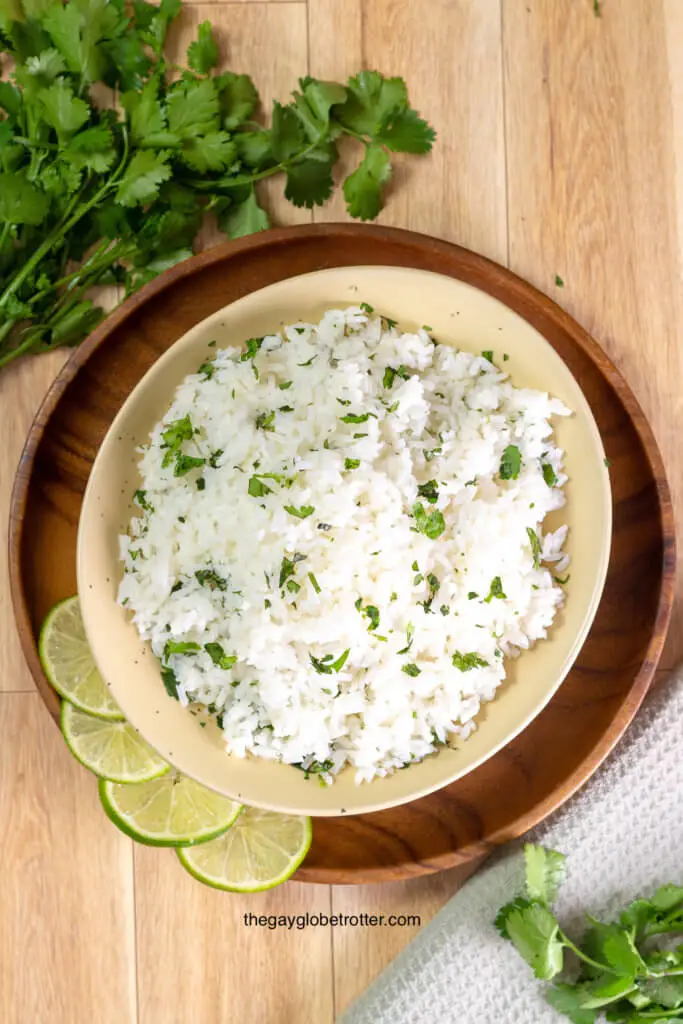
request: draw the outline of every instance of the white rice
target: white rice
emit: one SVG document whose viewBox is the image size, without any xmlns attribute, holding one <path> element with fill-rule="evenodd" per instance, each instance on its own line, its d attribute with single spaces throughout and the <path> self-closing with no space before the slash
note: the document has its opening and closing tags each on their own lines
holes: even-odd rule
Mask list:
<svg viewBox="0 0 683 1024">
<path fill-rule="evenodd" d="M 139 632 L 165 662 L 167 687 L 184 704 L 207 706 L 222 728 L 227 750 L 236 756 L 254 755 L 309 767 L 327 782 L 347 763 L 361 782 L 392 771 L 470 735 L 482 702 L 492 700 L 506 674 L 505 661 L 545 637 L 564 595 L 553 574 L 564 571 L 568 560 L 562 551 L 567 527 L 542 536 L 545 514 L 564 505 L 562 453 L 553 443 L 551 417 L 571 414 L 561 402 L 542 392 L 513 387 L 504 371 L 503 353 L 496 353 L 496 366 L 487 358 L 434 343 L 426 329 L 407 334 L 368 311 L 355 307 L 327 312 L 318 325 L 296 324 L 251 345 L 252 359 L 241 348 L 207 349 L 208 368 L 183 380 L 163 421 L 155 427 L 140 460 L 141 514 L 134 517 L 120 547 L 125 569 L 119 593 Z M 198 457 L 206 463 L 175 476 L 177 455 Z M 191 440 L 163 433 L 189 416 Z M 199 645 L 183 653 L 168 653 L 167 641 Z M 508 478 L 501 478 L 501 464 L 512 456 Z"/>
</svg>

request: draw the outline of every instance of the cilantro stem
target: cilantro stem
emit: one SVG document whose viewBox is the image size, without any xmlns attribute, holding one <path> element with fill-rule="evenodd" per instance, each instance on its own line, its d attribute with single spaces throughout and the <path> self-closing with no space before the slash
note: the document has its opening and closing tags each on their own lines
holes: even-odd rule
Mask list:
<svg viewBox="0 0 683 1024">
<path fill-rule="evenodd" d="M 287 169 L 303 161 L 309 153 L 319 147 L 319 141 L 310 144 L 293 158 L 274 165 L 259 172 L 247 175 L 238 175 L 211 181 L 193 179 L 185 182 L 198 190 L 214 192 L 218 189 L 225 188 L 231 189 L 236 186 L 250 184 L 287 171 Z"/>
<path fill-rule="evenodd" d="M 610 972 L 610 966 L 602 964 L 594 960 L 578 948 L 566 935 L 562 930 L 558 928 L 558 935 L 564 945 L 577 955 L 583 961 L 596 968 L 601 972 Z"/>
</svg>

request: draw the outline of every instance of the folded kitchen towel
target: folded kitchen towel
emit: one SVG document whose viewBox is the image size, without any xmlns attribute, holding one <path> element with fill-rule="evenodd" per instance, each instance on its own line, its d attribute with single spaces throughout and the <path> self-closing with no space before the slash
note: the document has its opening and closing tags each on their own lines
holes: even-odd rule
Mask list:
<svg viewBox="0 0 683 1024">
<path fill-rule="evenodd" d="M 649 697 L 621 744 L 580 793 L 524 839 L 567 854 L 567 877 L 555 907 L 568 932 L 583 929 L 585 909 L 607 919 L 616 917 L 622 906 L 638 896 L 649 896 L 660 885 L 671 882 L 683 883 L 683 666 L 666 685 Z M 473 877 L 341 1017 L 340 1024 L 536 1024 L 556 1024 L 568 1020 L 543 1001 L 542 987 L 510 943 L 500 938 L 493 924 L 497 909 L 520 891 L 525 873 L 521 842 L 508 846 Z"/>
</svg>

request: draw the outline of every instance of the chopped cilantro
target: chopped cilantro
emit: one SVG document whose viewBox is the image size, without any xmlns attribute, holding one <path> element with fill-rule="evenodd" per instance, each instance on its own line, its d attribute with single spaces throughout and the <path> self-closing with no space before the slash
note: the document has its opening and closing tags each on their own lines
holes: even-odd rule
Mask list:
<svg viewBox="0 0 683 1024">
<path fill-rule="evenodd" d="M 429 504 L 435 504 L 438 499 L 438 485 L 435 480 L 431 480 L 418 486 L 417 491 L 418 495 L 426 500 Z"/>
<path fill-rule="evenodd" d="M 362 598 L 358 597 L 354 603 L 354 606 L 356 610 L 360 612 L 362 608 Z"/>
<path fill-rule="evenodd" d="M 253 497 L 263 497 L 268 494 L 273 493 L 271 488 L 258 476 L 253 476 L 249 479 L 248 488 L 248 494 Z"/>
<path fill-rule="evenodd" d="M 471 591 L 470 591 L 467 596 L 468 596 L 468 600 L 472 600 L 477 598 L 479 596 L 477 592 Z"/>
<path fill-rule="evenodd" d="M 257 429 L 261 429 L 267 432 L 273 432 L 274 430 L 275 411 L 267 412 L 264 411 L 258 415 L 255 422 Z"/>
<path fill-rule="evenodd" d="M 605 457 L 604 460 L 604 464 L 608 469 L 611 465 L 611 460 Z"/>
<path fill-rule="evenodd" d="M 215 369 L 214 365 L 212 361 L 207 361 L 202 364 L 198 369 L 197 373 L 203 374 L 205 380 L 210 380 L 213 376 Z"/>
<path fill-rule="evenodd" d="M 415 572 L 419 572 L 419 565 L 416 559 L 412 564 L 411 569 Z"/>
<path fill-rule="evenodd" d="M 500 477 L 505 480 L 518 478 L 521 467 L 521 454 L 518 447 L 514 445 L 510 445 L 505 448 L 502 457 L 499 472 Z"/>
<path fill-rule="evenodd" d="M 204 645 L 204 649 L 209 655 L 213 663 L 222 669 L 227 670 L 231 668 L 237 661 L 237 656 L 233 655 L 226 655 L 224 650 L 221 644 L 216 642 L 211 642 Z"/>
<path fill-rule="evenodd" d="M 544 480 L 549 487 L 553 487 L 557 481 L 557 476 L 552 466 L 547 462 L 542 464 L 542 473 Z"/>
<path fill-rule="evenodd" d="M 373 631 L 378 628 L 380 620 L 380 614 L 378 608 L 373 605 L 368 605 L 363 609 L 363 613 L 369 620 L 368 631 Z"/>
<path fill-rule="evenodd" d="M 169 696 L 177 700 L 179 699 L 178 692 L 179 681 L 176 676 L 173 670 L 167 666 L 163 666 L 160 673 L 163 684 Z"/>
<path fill-rule="evenodd" d="M 564 282 L 562 278 L 558 275 L 556 273 L 555 278 L 555 282 L 556 286 L 560 287 L 564 287 Z"/>
<path fill-rule="evenodd" d="M 195 572 L 195 577 L 200 584 L 211 589 L 217 589 L 221 591 L 227 590 L 227 580 L 221 576 L 213 569 L 203 569 Z"/>
<path fill-rule="evenodd" d="M 209 460 L 209 466 L 212 468 L 218 468 L 218 461 L 224 453 L 224 450 L 221 449 L 217 449 L 210 455 Z"/>
<path fill-rule="evenodd" d="M 452 658 L 452 662 L 455 668 L 459 669 L 460 671 L 465 672 L 478 667 L 488 667 L 489 663 L 474 652 L 472 653 L 463 654 L 456 652 Z"/>
<path fill-rule="evenodd" d="M 296 364 L 301 367 L 307 367 L 311 365 L 317 356 L 317 354 L 314 354 L 308 361 L 301 363 Z"/>
<path fill-rule="evenodd" d="M 374 308 L 369 303 L 364 302 L 360 304 L 360 309 L 368 314 L 374 313 Z"/>
<path fill-rule="evenodd" d="M 309 572 L 307 575 L 316 593 L 319 594 L 321 593 L 321 588 L 313 572 Z"/>
<path fill-rule="evenodd" d="M 430 462 L 440 454 L 442 453 L 443 449 L 440 445 L 430 450 L 425 449 L 423 452 L 424 457 L 427 462 Z"/>
<path fill-rule="evenodd" d="M 183 441 L 191 439 L 194 433 L 194 429 L 188 414 L 185 417 L 171 422 L 162 433 L 163 447 L 174 449 L 178 448 Z"/>
<path fill-rule="evenodd" d="M 243 362 L 253 360 L 260 350 L 264 340 L 264 336 L 257 338 L 250 338 L 245 343 L 245 351 L 241 354 L 240 359 Z"/>
<path fill-rule="evenodd" d="M 358 432 L 353 434 L 353 439 L 360 439 L 368 436 L 368 434 L 366 433 L 362 433 Z"/>
<path fill-rule="evenodd" d="M 527 527 L 527 534 L 531 547 L 534 567 L 537 568 L 540 566 L 542 549 L 540 541 L 535 530 L 530 527 Z"/>
<path fill-rule="evenodd" d="M 175 641 L 168 639 L 165 644 L 163 653 L 163 657 L 166 662 L 171 655 L 178 654 L 195 653 L 201 649 L 198 643 L 186 641 Z"/>
<path fill-rule="evenodd" d="M 396 377 L 405 380 L 409 379 L 410 375 L 406 367 L 401 364 L 398 368 L 387 366 L 384 372 L 383 379 L 383 387 L 386 389 L 391 389 Z"/>
<path fill-rule="evenodd" d="M 298 508 L 292 505 L 285 505 L 284 510 L 294 517 L 301 519 L 308 518 L 315 510 L 314 506 L 305 505 Z"/>
<path fill-rule="evenodd" d="M 285 585 L 287 590 L 291 593 L 298 593 L 301 588 L 299 584 L 293 579 L 289 579 Z"/>
<path fill-rule="evenodd" d="M 407 653 L 410 649 L 412 645 L 414 634 L 414 627 L 412 623 L 408 623 L 406 630 L 406 646 L 397 652 L 399 655 Z"/>
<path fill-rule="evenodd" d="M 313 760 L 305 767 L 303 762 L 292 763 L 292 766 L 304 772 L 304 777 L 306 780 L 312 775 L 319 775 L 328 773 L 334 766 L 334 762 L 330 759 L 326 759 L 321 762 Z"/>
<path fill-rule="evenodd" d="M 172 594 L 177 592 L 183 587 L 183 583 L 181 580 L 177 580 L 173 585 L 170 592 Z"/>
<path fill-rule="evenodd" d="M 348 424 L 358 424 L 366 422 L 369 418 L 371 414 L 369 413 L 365 413 L 361 414 L 347 414 L 339 418 L 341 421 Z"/>
<path fill-rule="evenodd" d="M 570 578 L 569 573 L 565 578 L 561 578 L 557 576 L 553 576 L 553 580 L 560 585 L 566 585 Z"/>
<path fill-rule="evenodd" d="M 449 614 L 450 610 L 449 606 L 448 606 L 444 604 L 440 606 L 440 611 L 441 615 L 445 617 Z"/>
<path fill-rule="evenodd" d="M 346 458 L 344 466 L 345 470 L 353 470 L 357 469 L 360 465 L 360 459 Z"/>
<path fill-rule="evenodd" d="M 408 663 L 402 666 L 402 671 L 408 675 L 412 677 L 417 677 L 421 672 L 420 668 L 414 663 Z"/>
<path fill-rule="evenodd" d="M 493 351 L 491 350 L 486 350 L 482 351 L 482 357 L 489 361 L 491 363 L 493 363 Z"/>
<path fill-rule="evenodd" d="M 281 412 L 286 413 L 290 413 L 294 411 L 294 407 L 293 407 L 289 405 L 286 405 L 279 407 L 278 411 Z"/>
<path fill-rule="evenodd" d="M 397 600 L 398 599 L 398 595 L 396 592 L 392 592 L 391 596 L 390 597 L 390 601 L 393 602 Z"/>
<path fill-rule="evenodd" d="M 348 648 L 335 660 L 333 660 L 333 655 L 328 654 L 319 659 L 308 653 L 311 663 L 318 674 L 327 674 L 338 673 L 343 667 L 347 660 L 350 653 L 350 648 Z"/>
<path fill-rule="evenodd" d="M 196 486 L 197 490 L 202 491 L 205 489 L 206 485 L 205 478 L 201 477 L 196 480 Z"/>
<path fill-rule="evenodd" d="M 441 512 L 437 511 L 427 514 L 422 504 L 418 502 L 413 507 L 413 516 L 415 520 L 417 531 L 425 535 L 431 539 L 436 539 L 445 531 L 445 521 Z"/>
<path fill-rule="evenodd" d="M 351 404 L 351 400 L 337 398 L 337 402 L 341 405 L 347 407 Z"/>
<path fill-rule="evenodd" d="M 291 558 L 283 557 L 280 570 L 278 587 L 282 588 L 287 580 L 294 575 L 296 563 L 306 560 L 306 556 L 296 553 Z"/>
<path fill-rule="evenodd" d="M 287 390 L 291 387 L 293 382 L 291 380 L 280 383 L 278 386 L 280 390 Z"/>
<path fill-rule="evenodd" d="M 429 593 L 426 600 L 417 604 L 421 604 L 425 613 L 432 613 L 432 604 L 435 597 L 440 588 L 440 582 L 434 574 L 430 573 L 427 577 L 427 581 L 429 588 Z"/>
<path fill-rule="evenodd" d="M 207 459 L 192 456 L 177 452 L 173 476 L 180 477 L 185 475 L 193 469 L 198 468 L 205 465 Z"/>
<path fill-rule="evenodd" d="M 329 532 L 332 528 L 331 524 L 321 522 L 317 524 L 317 529 L 323 532 Z"/>
<path fill-rule="evenodd" d="M 384 322 L 386 329 L 390 330 L 397 326 L 397 321 L 393 319 L 386 316 L 382 315 L 382 319 Z"/>
<path fill-rule="evenodd" d="M 502 599 L 506 599 L 506 595 L 503 590 L 502 585 L 501 577 L 495 576 L 491 583 L 489 595 L 485 599 L 485 603 L 490 603 L 493 598 Z"/>
<path fill-rule="evenodd" d="M 133 498 L 143 511 L 153 513 L 154 511 L 154 507 L 148 500 L 146 496 L 146 491 L 138 488 L 134 493 Z"/>
</svg>

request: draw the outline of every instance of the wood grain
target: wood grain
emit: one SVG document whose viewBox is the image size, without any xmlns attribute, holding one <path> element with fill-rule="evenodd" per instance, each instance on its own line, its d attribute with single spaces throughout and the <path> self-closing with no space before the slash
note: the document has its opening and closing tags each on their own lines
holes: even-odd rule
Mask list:
<svg viewBox="0 0 683 1024">
<path fill-rule="evenodd" d="M 0 1018 L 4 1024 L 93 1024 L 129 1024 L 136 1019 L 134 908 L 133 903 L 132 843 L 106 822 L 100 807 L 94 778 L 72 758 L 37 694 L 3 694 L 0 705 L 0 845 L 3 851 L 0 875 Z"/>
<path fill-rule="evenodd" d="M 679 527 L 683 461 L 675 435 L 680 416 L 681 309 L 683 250 L 683 22 L 680 0 L 602 0 L 603 18 L 594 19 L 591 0 L 560 6 L 549 0 L 430 1 L 419 5 L 403 0 L 309 0 L 310 70 L 324 77 L 355 72 L 362 63 L 392 73 L 403 70 L 419 106 L 435 120 L 440 139 L 430 164 L 408 162 L 383 218 L 461 242 L 504 262 L 506 253 L 505 190 L 509 184 L 511 264 L 572 311 L 608 349 L 638 393 L 657 431 L 674 489 Z M 102 818 L 86 775 L 69 761 L 56 733 L 32 696 L 0 694 L 0 826 L 7 867 L 0 885 L 0 1020 L 9 1024 L 79 1024 L 167 1020 L 154 1003 L 159 997 L 170 1021 L 174 1010 L 158 991 L 159 978 L 181 979 L 187 967 L 187 946 L 177 953 L 170 936 L 151 942 L 166 960 L 141 964 L 141 1016 L 131 1001 L 111 1007 L 112 996 L 129 989 L 119 951 L 129 949 L 132 917 L 119 868 L 111 869 L 110 827 Z M 169 927 L 188 928 L 202 945 L 206 974 L 234 992 L 249 1024 L 248 995 L 262 986 L 288 995 L 282 1010 L 257 993 L 258 1007 L 268 1006 L 268 1024 L 304 1020 L 308 998 L 327 1024 L 330 974 L 292 980 L 291 961 L 267 936 L 245 939 L 232 920 L 228 930 L 237 943 L 227 948 L 221 910 L 229 900 L 183 898 L 180 914 L 171 913 L 178 877 L 171 854 L 160 862 L 142 850 L 137 876 L 145 909 L 138 931 L 143 938 Z M 249 71 L 274 94 L 285 95 L 304 68 L 300 37 L 286 59 L 279 50 L 282 31 L 267 31 L 275 8 L 294 9 L 290 1 L 270 5 L 249 1 L 210 5 L 230 45 L 229 66 Z M 27 362 L 0 377 L 0 521 L 4 517 L 21 438 L 59 361 L 60 355 Z M 348 929 L 335 933 L 335 1001 L 340 1011 L 406 942 L 410 929 Z M 408 908 L 427 917 L 458 883 L 455 871 L 403 883 L 334 890 L 334 908 L 346 912 Z M 6 578 L 0 563 L 0 692 L 30 687 L 7 604 Z M 194 1004 L 186 1021 L 215 1024 L 215 981 L 203 989 L 193 978 Z M 10 842 L 7 827 L 33 806 L 41 808 L 37 824 Z M 682 610 L 679 602 L 666 663 L 680 654 Z M 505 105 L 492 66 L 501 65 L 500 12 L 505 43 Z M 278 891 L 284 906 L 300 906 L 294 883 Z M 343 203 L 316 212 L 316 219 L 343 217 Z M 32 988 L 26 964 L 38 959 L 40 986 Z M 508 180 L 499 119 L 507 121 Z M 95 850 L 98 872 L 92 889 L 86 875 Z M 309 940 L 304 931 L 289 939 L 294 950 Z M 566 279 L 565 289 L 554 293 L 555 273 Z M 103 948 L 108 956 L 104 978 L 99 959 Z M 268 78 L 275 62 L 282 80 Z M 79 893 L 79 914 L 70 893 Z M 316 899 L 329 890 L 315 886 Z M 287 207 L 272 206 L 279 217 Z"/>
<path fill-rule="evenodd" d="M 272 926 L 274 917 L 312 915 L 330 913 L 329 888 L 290 882 L 273 891 L 246 896 L 218 892 L 197 884 L 181 867 L 173 852 L 139 848 L 135 850 L 138 957 L 139 1024 L 177 1024 L 243 1021 L 252 1024 L 290 1024 L 327 1024 L 333 1020 L 332 954 L 330 928 L 318 927 L 299 928 L 295 922 L 274 928 L 245 923 L 245 913 L 268 918 Z M 159 969 L 163 965 L 182 965 L 182 969 Z"/>
</svg>

